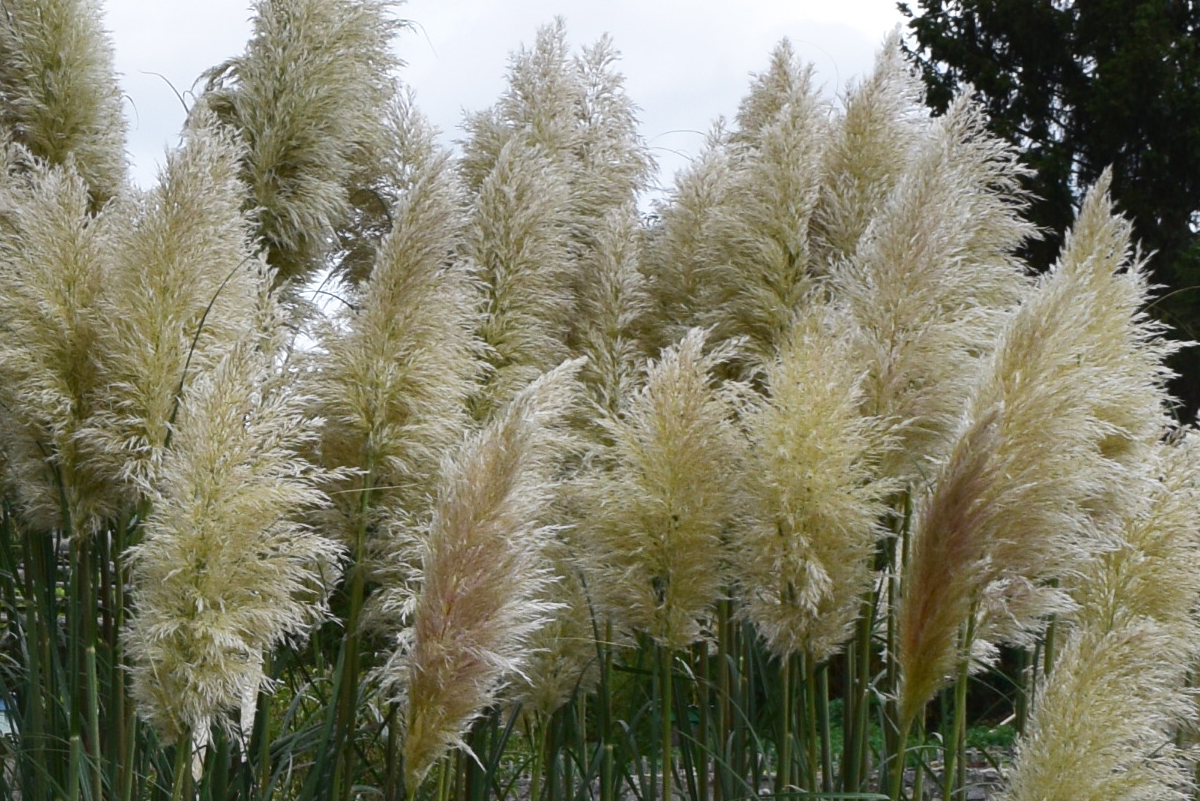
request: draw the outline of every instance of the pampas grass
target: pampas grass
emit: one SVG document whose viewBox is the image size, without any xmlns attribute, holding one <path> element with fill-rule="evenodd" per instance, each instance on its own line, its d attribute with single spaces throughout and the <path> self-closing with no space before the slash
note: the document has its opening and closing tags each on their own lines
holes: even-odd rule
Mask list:
<svg viewBox="0 0 1200 801">
<path fill-rule="evenodd" d="M 1160 343 L 1159 330 L 1136 310 L 1146 288 L 1136 269 L 1126 273 L 1113 240 L 1104 181 L 1090 192 L 1058 265 L 1007 323 L 983 379 L 973 394 L 961 435 L 917 513 L 910 561 L 905 567 L 900 615 L 901 719 L 909 720 L 976 643 L 961 641 L 963 626 L 980 637 L 1025 642 L 1049 614 L 1071 608 L 1069 598 L 1052 584 L 1068 578 L 1099 551 L 1113 546 L 1104 533 L 1104 517 L 1122 514 L 1124 464 L 1110 455 L 1112 438 L 1127 440 L 1138 435 L 1115 424 L 1106 398 L 1144 391 L 1152 397 L 1140 419 L 1161 420 L 1161 371 L 1157 360 L 1169 346 Z"/>
<path fill-rule="evenodd" d="M 95 210 L 119 193 L 126 179 L 125 127 L 110 41 L 101 26 L 100 4 L 94 0 L 6 0 L 0 26 L 0 121 L 15 141 L 40 159 L 60 167 L 70 162 L 88 188 L 91 209 Z"/>
<path fill-rule="evenodd" d="M 6 481 L 25 518 L 37 529 L 84 533 L 109 513 L 105 503 L 110 500 L 102 478 L 91 465 L 78 436 L 93 413 L 99 378 L 97 362 L 101 332 L 104 327 L 103 301 L 112 267 L 111 225 L 105 214 L 95 218 L 89 211 L 90 198 L 85 180 L 71 167 L 51 167 L 12 148 L 5 150 L 6 164 L 23 161 L 29 166 L 23 175 L 12 178 L 0 191 L 0 278 L 6 298 L 0 309 L 0 400 L 6 413 L 0 431 L 7 464 Z"/>
<path fill-rule="evenodd" d="M 303 282 L 319 271 L 337 230 L 349 222 L 353 208 L 350 195 L 352 181 L 370 174 L 390 141 L 379 110 L 386 107 L 395 90 L 391 73 L 398 64 L 391 50 L 391 39 L 401 23 L 389 16 L 390 0 L 260 0 L 255 3 L 253 35 L 244 54 L 208 71 L 200 104 L 212 110 L 223 124 L 230 126 L 246 142 L 241 174 L 249 190 L 247 206 L 257 210 L 257 221 L 269 263 L 277 270 L 277 280 Z"/>
<path fill-rule="evenodd" d="M 259 0 L 246 53 L 209 72 L 182 139 L 149 192 L 123 184 L 106 49 L 92 5 L 12 0 L 1 23 L 0 163 L 0 700 L 9 700 L 0 796 L 77 799 L 386 799 L 477 801 L 484 796 L 725 801 L 755 795 L 904 796 L 904 765 L 929 762 L 923 707 L 946 684 L 941 750 L 945 797 L 962 795 L 971 677 L 1005 644 L 1033 651 L 1031 710 L 1010 778 L 1010 799 L 1187 797 L 1191 698 L 1184 686 L 1200 655 L 1195 435 L 1172 430 L 1164 360 L 1176 349 L 1147 315 L 1146 268 L 1101 180 L 1085 200 L 1056 267 L 1035 281 L 1014 253 L 1031 235 L 1016 152 L 987 133 L 982 113 L 964 96 L 930 119 L 894 35 L 841 112 L 785 42 L 652 216 L 636 214 L 651 163 L 607 37 L 573 56 L 560 19 L 513 57 L 502 98 L 468 120 L 462 159 L 442 149 L 409 95 L 396 92 L 388 0 Z"/>
<path fill-rule="evenodd" d="M 566 231 L 569 190 L 561 170 L 546 153 L 514 139 L 504 146 L 493 169 L 484 180 L 475 199 L 463 253 L 476 267 L 486 292 L 485 316 L 479 334 L 490 350 L 488 359 L 493 369 L 476 407 L 481 419 L 500 407 L 522 387 L 567 356 L 565 338 L 572 301 L 567 290 L 570 260 Z"/>
<path fill-rule="evenodd" d="M 735 579 L 740 588 L 741 611 L 778 657 L 802 654 L 818 664 L 839 651 L 860 611 L 860 599 L 875 582 L 874 559 L 886 508 L 884 499 L 895 487 L 877 475 L 878 459 L 887 446 L 880 421 L 860 415 L 862 369 L 848 359 L 848 340 L 838 335 L 818 308 L 811 319 L 799 322 L 765 373 L 766 396 L 751 404 L 744 414 L 751 444 L 747 470 L 752 522 L 736 537 L 731 556 Z"/>
<path fill-rule="evenodd" d="M 212 118 L 196 115 L 183 147 L 169 154 L 157 186 L 144 197 L 123 199 L 117 210 L 122 223 L 114 235 L 111 277 L 100 307 L 104 319 L 98 381 L 97 409 L 83 434 L 93 459 L 109 481 L 121 489 L 121 505 L 130 510 L 157 484 L 183 389 L 195 376 L 208 372 L 254 321 L 258 277 L 251 259 L 250 223 L 240 212 L 244 188 L 237 176 L 240 150 L 230 136 L 215 129 Z"/>
<path fill-rule="evenodd" d="M 785 335 L 811 286 L 808 226 L 820 192 L 820 166 L 830 112 L 813 84 L 812 69 L 801 65 L 786 39 L 774 50 L 769 70 L 756 79 L 737 116 L 737 126 L 729 138 L 733 170 L 718 229 L 722 269 L 718 277 L 721 296 L 705 317 L 717 341 L 744 336 L 744 352 L 755 364 L 769 360 Z"/>
<path fill-rule="evenodd" d="M 921 85 L 904 60 L 899 33 L 895 32 L 888 36 L 877 56 L 873 72 L 848 93 L 844 115 L 834 123 L 823 153 L 821 195 L 812 217 L 811 233 L 815 267 L 821 271 L 853 257 L 864 234 L 902 174 L 922 133 L 924 109 L 920 104 Z"/>
<path fill-rule="evenodd" d="M 428 770 L 453 745 L 465 747 L 462 737 L 470 723 L 495 699 L 501 687 L 524 668 L 528 638 L 546 623 L 555 606 L 540 597 L 552 575 L 544 553 L 544 540 L 550 535 L 546 515 L 553 493 L 556 454 L 562 434 L 558 425 L 571 403 L 578 362 L 567 362 L 520 391 L 490 424 L 469 439 L 444 469 L 428 538 L 423 548 L 422 584 L 410 633 L 405 635 L 384 670 L 386 685 L 402 692 L 407 727 L 404 748 L 405 784 L 412 793 Z"/>
<path fill-rule="evenodd" d="M 732 421 L 735 386 L 716 387 L 712 372 L 735 353 L 728 346 L 704 353 L 706 334 L 696 328 L 647 367 L 644 385 L 617 415 L 604 422 L 613 441 L 613 474 L 599 477 L 592 493 L 593 508 L 587 525 L 594 540 L 605 590 L 618 606 L 612 610 L 615 619 L 632 630 L 644 632 L 670 651 L 688 647 L 702 635 L 709 612 L 722 593 L 723 534 L 740 510 L 739 469 L 742 449 Z"/>
<path fill-rule="evenodd" d="M 228 725 L 226 715 L 242 709 L 244 696 L 269 686 L 262 672 L 263 657 L 287 640 L 304 636 L 324 615 L 324 598 L 335 579 L 342 550 L 331 540 L 298 521 L 301 513 L 325 503 L 313 467 L 297 457 L 297 450 L 316 436 L 314 421 L 303 413 L 305 399 L 280 383 L 271 343 L 249 335 L 230 349 L 212 371 L 190 382 L 158 485 L 151 488 L 152 511 L 144 525 L 143 541 L 129 550 L 135 614 L 126 633 L 126 644 L 133 661 L 133 694 L 140 712 L 170 741 L 184 735 L 204 743 L 210 725 Z M 262 272 L 264 289 L 270 273 Z"/>
<path fill-rule="evenodd" d="M 901 445 L 886 472 L 911 480 L 928 471 L 928 462 L 943 456 L 952 439 L 982 355 L 990 351 L 1006 312 L 1019 301 L 1027 282 L 1013 252 L 1034 230 L 1018 216 L 1024 204 L 1018 185 L 1023 171 L 1012 148 L 985 132 L 983 114 L 964 95 L 944 115 L 930 122 L 894 187 L 863 232 L 854 259 L 831 265 L 831 291 L 855 322 L 860 360 L 871 367 L 864 388 L 866 413 L 891 418 Z"/>
<path fill-rule="evenodd" d="M 351 467 L 363 472 L 352 483 L 372 493 L 372 504 L 420 518 L 426 511 L 445 452 L 458 444 L 467 423 L 466 401 L 479 371 L 478 347 L 473 337 L 481 296 L 464 263 L 453 256 L 462 239 L 465 222 L 461 191 L 446 154 L 434 142 L 435 132 L 406 98 L 392 107 L 391 122 L 394 140 L 391 182 L 397 189 L 390 231 L 381 243 L 369 278 L 354 292 L 319 338 L 307 387 L 315 399 L 315 412 L 325 420 L 318 453 L 326 467 Z M 346 536 L 352 538 L 362 499 L 357 491 L 337 495 Z"/>
<path fill-rule="evenodd" d="M 1080 609 L 1070 618 L 1072 630 L 1050 674 L 1038 684 L 1033 712 L 1008 779 L 1005 799 L 1068 799 L 1189 798 L 1195 755 L 1178 747 L 1178 730 L 1194 726 L 1194 700 L 1187 688 L 1200 652 L 1200 620 L 1196 612 L 1200 591 L 1195 565 L 1200 549 L 1200 496 L 1196 482 L 1197 444 L 1193 434 L 1176 443 L 1156 446 L 1137 488 L 1142 490 L 1121 527 L 1122 545 L 1089 565 L 1074 595 Z"/>
</svg>

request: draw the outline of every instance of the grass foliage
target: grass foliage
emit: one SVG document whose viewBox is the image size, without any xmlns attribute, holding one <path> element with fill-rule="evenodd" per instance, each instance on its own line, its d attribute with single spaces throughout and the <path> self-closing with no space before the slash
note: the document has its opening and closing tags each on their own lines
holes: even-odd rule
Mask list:
<svg viewBox="0 0 1200 801">
<path fill-rule="evenodd" d="M 987 133 L 981 111 L 963 95 L 940 118 L 927 117 L 895 36 L 885 41 L 873 73 L 830 104 L 787 42 L 780 44 L 736 111 L 648 216 L 637 212 L 654 167 L 607 38 L 573 55 L 560 19 L 515 54 L 497 105 L 467 116 L 461 157 L 444 150 L 397 77 L 391 37 L 402 25 L 386 0 L 259 0 L 247 51 L 212 70 L 153 189 L 128 185 L 112 57 L 92 0 L 9 1 L 0 29 L 0 695 L 12 732 L 0 735 L 0 798 L 79 801 L 614 800 L 965 797 L 976 755 L 1003 765 L 1005 799 L 1195 798 L 1195 677 L 1200 660 L 1200 447 L 1191 426 L 1174 421 L 1164 362 L 1175 347 L 1145 312 L 1153 297 L 1129 223 L 1113 210 L 1106 177 L 1090 190 L 1054 269 L 1034 277 L 1015 253 L 1031 236 L 1017 153 Z"/>
</svg>

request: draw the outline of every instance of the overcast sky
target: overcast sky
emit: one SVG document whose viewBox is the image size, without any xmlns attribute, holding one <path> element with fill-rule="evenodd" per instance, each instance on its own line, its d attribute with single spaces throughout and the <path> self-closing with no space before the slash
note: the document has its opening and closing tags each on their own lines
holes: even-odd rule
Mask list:
<svg viewBox="0 0 1200 801">
<path fill-rule="evenodd" d="M 753 74 L 766 68 L 770 51 L 781 38 L 788 37 L 801 57 L 814 64 L 819 82 L 831 96 L 842 92 L 848 82 L 869 70 L 882 39 L 901 19 L 893 0 L 742 0 L 737 4 L 694 0 L 411 0 L 398 11 L 414 25 L 397 38 L 398 53 L 408 63 L 399 77 L 416 90 L 418 105 L 444 133 L 447 144 L 460 136 L 462 113 L 489 107 L 501 92 L 510 54 L 524 44 L 531 44 L 537 29 L 560 14 L 566 19 L 568 38 L 574 48 L 594 42 L 607 31 L 620 49 L 628 93 L 641 109 L 641 130 L 659 162 L 665 181 L 702 147 L 704 133 L 718 115 L 732 116 Z M 250 30 L 249 0 L 105 0 L 105 20 L 113 38 L 129 122 L 129 149 L 136 181 L 145 186 L 152 183 L 166 147 L 175 143 L 185 112 L 176 91 L 190 104 L 189 91 L 202 70 L 242 51 Z"/>
</svg>

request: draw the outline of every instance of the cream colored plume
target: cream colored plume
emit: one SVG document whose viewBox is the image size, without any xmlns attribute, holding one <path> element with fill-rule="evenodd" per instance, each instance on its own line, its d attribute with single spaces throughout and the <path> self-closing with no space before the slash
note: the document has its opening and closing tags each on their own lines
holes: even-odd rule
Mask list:
<svg viewBox="0 0 1200 801">
<path fill-rule="evenodd" d="M 744 616 L 754 624 L 772 652 L 781 657 L 801 653 L 819 663 L 835 653 L 850 632 L 863 596 L 876 578 L 873 564 L 886 508 L 883 499 L 895 486 L 877 477 L 878 460 L 886 445 L 880 421 L 860 414 L 862 367 L 852 361 L 847 340 L 839 335 L 819 307 L 795 327 L 776 359 L 766 366 L 764 397 L 748 404 L 743 423 L 750 436 L 750 451 L 746 469 L 751 522 L 734 537 L 730 558 Z"/>
<path fill-rule="evenodd" d="M 757 78 L 741 107 L 728 143 L 732 172 L 716 227 L 718 262 L 715 303 L 700 316 L 703 324 L 713 326 L 714 341 L 744 337 L 743 354 L 755 364 L 768 362 L 785 336 L 812 286 L 808 235 L 809 223 L 820 193 L 822 153 L 828 138 L 830 108 L 814 84 L 812 66 L 801 66 L 786 39 L 775 49 L 769 70 Z"/>
<path fill-rule="evenodd" d="M 389 170 L 397 195 L 391 211 L 392 227 L 381 242 L 369 277 L 355 289 L 348 289 L 332 323 L 323 330 L 302 379 L 315 401 L 315 413 L 324 419 L 318 450 L 324 466 L 353 468 L 360 473 L 333 493 L 338 513 L 333 525 L 350 540 L 359 524 L 363 487 L 371 493 L 369 506 L 385 516 L 394 510 L 416 519 L 426 519 L 443 456 L 461 442 L 467 425 L 466 402 L 479 372 L 478 346 L 473 333 L 478 321 L 480 294 L 465 263 L 453 256 L 462 239 L 465 222 L 461 191 L 448 155 L 435 144 L 435 132 L 407 98 L 389 108 L 394 141 Z"/>
<path fill-rule="evenodd" d="M 489 348 L 489 361 L 494 368 L 476 404 L 476 416 L 483 419 L 502 406 L 520 389 L 567 356 L 565 341 L 572 305 L 568 288 L 571 263 L 567 233 L 569 188 L 560 167 L 542 150 L 513 139 L 502 148 L 494 168 L 487 174 L 475 197 L 463 252 L 475 266 L 486 293 L 485 315 L 479 334 Z"/>
<path fill-rule="evenodd" d="M 432 765 L 452 746 L 465 747 L 462 737 L 472 721 L 497 699 L 498 691 L 527 665 L 530 637 L 547 622 L 556 605 L 544 601 L 546 585 L 553 578 L 544 550 L 551 531 L 547 518 L 556 483 L 555 474 L 564 435 L 562 425 L 578 390 L 573 385 L 579 361 L 565 363 L 519 392 L 483 429 L 469 439 L 444 468 L 434 508 L 430 534 L 423 546 L 423 585 L 417 598 L 411 631 L 405 633 L 381 674 L 387 691 L 399 698 L 405 710 L 407 731 L 404 747 L 406 786 L 414 789 Z"/>
<path fill-rule="evenodd" d="M 106 323 L 103 301 L 112 274 L 113 234 L 121 219 L 104 212 L 92 216 L 87 182 L 72 167 L 51 167 L 31 157 L 21 148 L 7 147 L 2 152 L 0 194 L 0 280 L 5 288 L 0 313 L 0 439 L 6 465 L 5 483 L 29 524 L 36 529 L 84 533 L 112 512 L 104 475 L 95 470 L 78 436 L 93 414 L 100 381 L 98 367 L 101 333 Z"/>
<path fill-rule="evenodd" d="M 47 163 L 61 166 L 70 162 L 87 187 L 93 211 L 119 193 L 126 181 L 125 130 L 121 91 L 114 72 L 112 46 L 102 26 L 102 11 L 98 0 L 6 0 L 0 18 L 0 122 L 16 142 Z"/>
<path fill-rule="evenodd" d="M 83 434 L 93 460 L 114 487 L 120 487 L 121 501 L 129 509 L 156 486 L 171 435 L 170 430 L 184 388 L 198 376 L 210 370 L 253 323 L 259 290 L 258 265 L 252 260 L 251 223 L 241 210 L 245 190 L 238 177 L 240 151 L 228 134 L 217 131 L 210 118 L 198 113 L 187 130 L 185 145 L 169 154 L 156 187 L 141 199 L 123 200 L 117 210 L 123 221 L 114 238 L 114 265 L 98 309 L 104 319 L 97 399 L 98 408 Z"/>
<path fill-rule="evenodd" d="M 1072 592 L 1080 608 L 1068 621 L 1070 635 L 1049 676 L 1040 680 L 1026 733 L 1018 742 L 1017 755 L 1008 777 L 1008 801 L 1190 798 L 1195 754 L 1178 748 L 1178 730 L 1194 727 L 1194 697 L 1188 688 L 1200 651 L 1200 576 L 1195 568 L 1200 552 L 1200 456 L 1194 432 L 1176 442 L 1156 445 L 1128 491 L 1137 495 L 1123 520 L 1121 546 L 1089 564 Z"/>
<path fill-rule="evenodd" d="M 725 289 L 721 280 L 727 273 L 717 242 L 716 233 L 731 190 L 732 168 L 723 132 L 719 127 L 711 133 L 704 149 L 689 165 L 677 174 L 667 200 L 656 203 L 655 211 L 661 222 L 647 231 L 643 260 L 649 306 L 649 316 L 643 337 L 648 352 L 655 353 L 681 339 L 691 328 L 701 326 L 703 317 L 717 304 Z"/>
<path fill-rule="evenodd" d="M 284 385 L 270 342 L 251 334 L 232 347 L 211 371 L 189 383 L 157 486 L 151 496 L 152 510 L 142 529 L 142 542 L 128 551 L 134 613 L 124 637 L 133 663 L 133 695 L 139 711 L 167 739 L 198 734 L 210 724 L 228 725 L 249 694 L 265 686 L 261 657 L 287 640 L 302 636 L 324 616 L 326 594 L 336 580 L 342 552 L 338 545 L 298 521 L 305 512 L 326 502 L 313 468 L 296 455 L 316 434 L 314 421 L 303 412 L 305 399 Z M 273 332 L 281 322 L 270 306 L 255 330 Z M 261 280 L 264 291 L 271 278 L 264 271 Z"/>
<path fill-rule="evenodd" d="M 822 272 L 856 254 L 860 240 L 904 172 L 924 126 L 927 112 L 922 102 L 922 87 L 904 57 L 898 30 L 886 38 L 877 56 L 873 72 L 849 91 L 843 114 L 835 118 L 823 153 L 821 195 L 812 216 L 811 236 L 814 268 Z"/>
<path fill-rule="evenodd" d="M 1013 252 L 1034 230 L 1018 216 L 1024 205 L 1018 182 L 1023 171 L 1014 149 L 985 132 L 983 112 L 961 95 L 942 116 L 928 122 L 903 171 L 858 240 L 854 258 L 830 265 L 830 291 L 854 321 L 860 362 L 872 366 L 864 384 L 865 412 L 891 419 L 902 446 L 885 467 L 888 473 L 915 480 L 948 451 L 974 379 L 1008 312 L 1019 300 L 1028 282 Z"/>
<path fill-rule="evenodd" d="M 705 334 L 696 328 L 647 368 L 645 383 L 618 414 L 604 422 L 614 444 L 611 452 L 612 470 L 595 476 L 584 535 L 591 538 L 603 584 L 601 594 L 614 600 L 617 608 L 608 610 L 616 620 L 633 630 L 643 631 L 669 649 L 686 648 L 700 637 L 710 608 L 721 596 L 724 581 L 722 537 L 739 512 L 742 445 L 733 424 L 735 385 L 716 386 L 713 375 L 715 368 L 734 354 L 728 346 L 705 354 Z"/>
<path fill-rule="evenodd" d="M 246 141 L 242 176 L 249 189 L 248 206 L 257 210 L 257 220 L 269 263 L 277 270 L 278 280 L 302 282 L 323 267 L 338 231 L 350 224 L 355 204 L 350 192 L 356 184 L 369 183 L 389 141 L 382 112 L 395 92 L 393 71 L 399 64 L 392 52 L 392 38 L 401 23 L 390 16 L 390 0 L 256 0 L 252 36 L 244 53 L 209 71 L 199 106 L 211 110 Z"/>
<path fill-rule="evenodd" d="M 591 279 L 577 294 L 579 312 L 575 326 L 574 352 L 587 357 L 581 379 L 593 403 L 612 414 L 635 389 L 643 359 L 639 331 L 648 307 L 644 276 L 639 270 L 639 253 L 636 218 L 627 211 L 615 211 L 596 226 L 595 247 L 579 264 Z"/>
<path fill-rule="evenodd" d="M 962 635 L 967 624 L 979 642 L 1026 641 L 1037 633 L 1047 615 L 1072 608 L 1063 586 L 1094 557 L 1116 545 L 1108 520 L 1124 518 L 1137 494 L 1127 489 L 1133 465 L 1128 447 L 1113 449 L 1112 441 L 1148 447 L 1161 429 L 1137 419 L 1133 429 L 1110 413 L 1109 397 L 1142 398 L 1141 414 L 1160 421 L 1164 396 L 1158 359 L 1170 349 L 1159 340 L 1159 328 L 1137 310 L 1146 293 L 1138 266 L 1114 257 L 1113 231 L 1125 226 L 1112 218 L 1103 180 L 1088 196 L 1059 263 L 1004 327 L 981 381 L 973 391 L 957 443 L 918 505 L 911 550 L 902 577 L 898 657 L 902 672 L 901 709 L 907 720 L 967 657 Z"/>
</svg>

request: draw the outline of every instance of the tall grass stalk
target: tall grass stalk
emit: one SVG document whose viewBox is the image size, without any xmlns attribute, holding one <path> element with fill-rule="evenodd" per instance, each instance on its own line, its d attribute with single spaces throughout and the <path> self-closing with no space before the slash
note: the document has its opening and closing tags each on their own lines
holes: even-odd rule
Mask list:
<svg viewBox="0 0 1200 801">
<path fill-rule="evenodd" d="M 15 731 L 0 740 L 0 796 L 70 801 L 499 800 L 528 791 L 532 800 L 740 801 L 751 797 L 906 797 L 905 766 L 917 769 L 911 794 L 964 795 L 976 675 L 1010 645 L 1033 654 L 1024 725 L 1006 790 L 1008 799 L 1189 797 L 1195 710 L 1185 684 L 1199 661 L 1196 436 L 1170 420 L 1164 330 L 1145 316 L 1146 272 L 1102 180 L 1087 198 L 1055 269 L 1034 280 L 1015 253 L 1029 236 L 1018 156 L 989 135 L 981 111 L 964 96 L 930 120 L 894 36 L 842 110 L 824 101 L 790 45 L 777 48 L 728 126 L 721 123 L 650 219 L 635 214 L 650 163 L 607 38 L 573 59 L 561 20 L 516 54 L 497 105 L 469 118 L 462 158 L 445 151 L 391 72 L 392 5 L 384 0 L 261 0 L 247 52 L 213 71 L 153 189 L 126 186 L 108 51 L 91 2 L 11 0 L 0 27 L 0 271 L 0 694 Z M 53 98 L 32 78 L 57 57 L 66 71 Z M 303 299 L 307 292 L 341 301 L 325 315 Z M 927 713 L 940 712 L 940 745 L 927 740 Z M 318 289 L 301 284 L 320 270 L 334 276 Z"/>
</svg>

